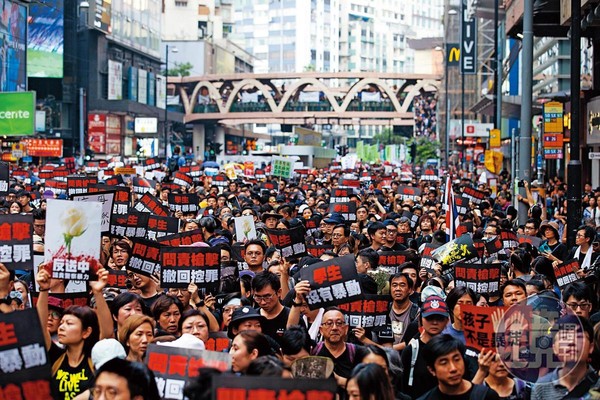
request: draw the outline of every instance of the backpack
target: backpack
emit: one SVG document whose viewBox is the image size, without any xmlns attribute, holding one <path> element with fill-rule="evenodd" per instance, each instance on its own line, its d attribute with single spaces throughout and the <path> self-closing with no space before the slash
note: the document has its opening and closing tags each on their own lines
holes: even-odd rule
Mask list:
<svg viewBox="0 0 600 400">
<path fill-rule="evenodd" d="M 168 168 L 171 173 L 172 173 L 178 170 L 179 168 L 179 156 L 177 155 L 178 156 L 173 156 L 169 159 L 168 164 Z"/>
<path fill-rule="evenodd" d="M 346 349 L 348 350 L 350 363 L 353 364 L 354 362 L 356 351 L 356 347 L 354 344 L 350 343 L 346 343 Z M 322 349 L 324 345 L 324 342 L 320 341 L 317 345 L 313 350 L 311 355 L 318 355 L 318 354 Z"/>
</svg>

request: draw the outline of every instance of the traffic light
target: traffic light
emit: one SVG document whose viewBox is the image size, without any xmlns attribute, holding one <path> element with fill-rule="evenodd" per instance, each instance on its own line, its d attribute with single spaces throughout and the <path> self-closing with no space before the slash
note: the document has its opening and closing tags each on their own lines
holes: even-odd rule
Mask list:
<svg viewBox="0 0 600 400">
<path fill-rule="evenodd" d="M 222 150 L 222 144 L 220 143 L 215 143 L 214 146 L 214 151 L 216 155 L 217 155 L 221 154 Z"/>
</svg>

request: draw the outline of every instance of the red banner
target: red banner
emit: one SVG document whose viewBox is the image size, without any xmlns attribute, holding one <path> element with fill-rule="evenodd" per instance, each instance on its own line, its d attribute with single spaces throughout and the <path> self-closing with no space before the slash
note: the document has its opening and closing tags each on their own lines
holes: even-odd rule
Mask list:
<svg viewBox="0 0 600 400">
<path fill-rule="evenodd" d="M 106 153 L 106 114 L 88 114 L 88 144 L 91 150 L 97 153 Z"/>
<path fill-rule="evenodd" d="M 63 157 L 63 139 L 26 139 L 24 141 L 27 148 L 27 153 L 29 156 L 44 157 Z"/>
</svg>

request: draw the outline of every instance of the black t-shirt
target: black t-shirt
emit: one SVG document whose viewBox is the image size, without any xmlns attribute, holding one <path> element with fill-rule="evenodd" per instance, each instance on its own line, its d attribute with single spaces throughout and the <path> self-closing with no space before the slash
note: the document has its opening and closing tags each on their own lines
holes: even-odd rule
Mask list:
<svg viewBox="0 0 600 400">
<path fill-rule="evenodd" d="M 143 301 L 148 308 L 150 310 L 155 301 L 159 298 L 162 293 L 158 292 L 155 295 L 147 298 L 142 298 Z"/>
<path fill-rule="evenodd" d="M 435 388 L 423 395 L 417 400 L 499 400 L 498 394 L 492 389 L 486 386 L 478 385 L 472 385 L 470 389 L 466 392 L 462 394 L 457 395 L 453 395 L 445 394 L 440 391 L 438 387 Z"/>
<path fill-rule="evenodd" d="M 91 387 L 94 374 L 90 357 L 84 357 L 80 364 L 74 368 L 70 366 L 66 355 L 65 350 L 61 349 L 53 343 L 48 353 L 52 367 L 62 356 L 62 361 L 59 366 L 57 371 L 51 376 L 51 386 L 52 398 L 56 400 L 69 400 L 73 398 Z"/>
<path fill-rule="evenodd" d="M 362 346 L 346 343 L 346 349 L 339 357 L 335 358 L 326 347 L 324 343 L 322 343 L 317 346 L 318 351 L 313 355 L 327 357 L 334 361 L 334 373 L 344 378 L 349 378 L 352 370 L 368 353 L 366 349 Z M 349 348 L 350 345 L 354 347 L 353 355 Z"/>
<path fill-rule="evenodd" d="M 286 329 L 288 317 L 290 312 L 290 308 L 284 306 L 282 310 L 276 317 L 272 319 L 268 319 L 263 323 L 261 325 L 262 333 L 268 335 L 280 344 L 281 344 L 281 338 Z M 260 307 L 256 310 L 260 313 Z"/>
</svg>

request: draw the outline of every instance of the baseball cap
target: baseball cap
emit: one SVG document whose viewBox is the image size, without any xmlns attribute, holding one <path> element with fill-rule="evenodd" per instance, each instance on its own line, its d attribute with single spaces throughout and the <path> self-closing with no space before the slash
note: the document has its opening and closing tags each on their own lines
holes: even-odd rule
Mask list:
<svg viewBox="0 0 600 400">
<path fill-rule="evenodd" d="M 448 308 L 446 303 L 441 297 L 437 296 L 429 296 L 426 300 L 421 309 L 421 315 L 424 317 L 428 317 L 434 315 L 438 315 L 443 316 L 448 318 L 449 316 Z"/>
<path fill-rule="evenodd" d="M 93 346 L 91 354 L 92 361 L 94 365 L 95 369 L 99 369 L 105 363 L 115 358 L 125 359 L 127 355 L 121 343 L 115 339 L 111 338 L 107 338 L 99 341 Z"/>
</svg>

